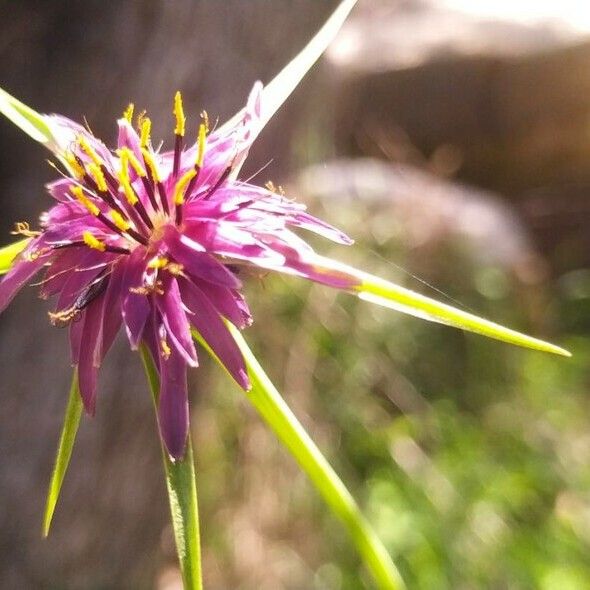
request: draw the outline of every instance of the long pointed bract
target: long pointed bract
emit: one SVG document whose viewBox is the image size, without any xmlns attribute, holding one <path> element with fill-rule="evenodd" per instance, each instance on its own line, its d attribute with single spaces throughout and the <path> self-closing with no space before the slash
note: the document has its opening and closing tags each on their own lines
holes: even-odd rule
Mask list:
<svg viewBox="0 0 590 590">
<path fill-rule="evenodd" d="M 78 380 L 77 371 L 74 371 L 70 392 L 54 466 L 49 485 L 44 515 L 42 532 L 44 537 L 48 536 L 53 516 L 59 497 L 61 489 L 71 457 L 82 412 L 82 402 L 78 386 Z"/>
<path fill-rule="evenodd" d="M 375 532 L 362 514 L 353 497 L 289 408 L 260 365 L 238 329 L 228 322 L 228 327 L 245 359 L 252 387 L 246 394 L 250 402 L 303 469 L 334 513 L 342 520 L 366 565 L 373 575 L 378 587 L 383 590 L 399 590 L 405 587 L 404 583 L 391 558 Z M 222 367 L 226 369 L 198 333 L 194 332 L 195 337 Z"/>
<path fill-rule="evenodd" d="M 323 257 L 317 257 L 316 262 L 319 270 L 338 270 L 358 278 L 358 283 L 350 291 L 361 299 L 423 319 L 451 326 L 515 345 L 531 349 L 569 357 L 571 352 L 550 343 L 502 326 L 498 324 L 415 292 L 411 290 L 334 260 Z"/>
<path fill-rule="evenodd" d="M 298 55 L 288 64 L 281 71 L 262 91 L 261 100 L 261 109 L 260 130 L 264 127 L 295 89 L 306 74 L 321 56 L 337 34 L 348 15 L 358 0 L 344 0 L 336 9 L 318 32 Z M 220 128 L 222 129 L 229 128 L 237 124 L 243 118 L 244 110 L 243 108 Z"/>
</svg>

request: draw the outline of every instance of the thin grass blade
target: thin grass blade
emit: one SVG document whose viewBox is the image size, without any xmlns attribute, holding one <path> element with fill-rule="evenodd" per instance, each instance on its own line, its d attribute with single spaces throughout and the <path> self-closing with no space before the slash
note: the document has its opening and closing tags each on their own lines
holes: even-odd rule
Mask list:
<svg viewBox="0 0 590 590">
<path fill-rule="evenodd" d="M 53 517 L 63 483 L 70 461 L 81 417 L 83 407 L 81 397 L 79 392 L 77 370 L 74 370 L 71 386 L 62 429 L 60 437 L 53 471 L 51 477 L 46 501 L 46 505 L 44 514 L 42 534 L 46 538 L 49 533 Z"/>
</svg>

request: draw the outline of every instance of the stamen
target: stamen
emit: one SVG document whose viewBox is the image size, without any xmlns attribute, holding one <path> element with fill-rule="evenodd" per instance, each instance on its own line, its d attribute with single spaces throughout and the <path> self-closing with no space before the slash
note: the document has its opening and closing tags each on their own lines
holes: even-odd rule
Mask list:
<svg viewBox="0 0 590 590">
<path fill-rule="evenodd" d="M 198 138 L 198 143 L 196 163 L 195 165 L 200 169 L 203 167 L 207 129 L 207 123 L 201 123 L 199 127 Z"/>
<path fill-rule="evenodd" d="M 110 214 L 112 221 L 119 230 L 123 232 L 127 232 L 131 226 L 129 222 L 117 211 L 113 210 Z"/>
<path fill-rule="evenodd" d="M 148 228 L 153 229 L 153 225 L 143 205 L 132 186 L 129 175 L 130 156 L 131 152 L 123 149 L 120 152 L 121 169 L 119 173 L 119 178 L 120 184 L 123 189 L 126 198 L 129 205 L 135 208 L 139 214 L 142 220 Z"/>
<path fill-rule="evenodd" d="M 147 148 L 148 144 L 150 140 L 151 126 L 151 121 L 148 117 L 142 118 L 140 129 L 141 129 L 140 134 L 140 145 L 142 149 Z"/>
<path fill-rule="evenodd" d="M 177 91 L 174 98 L 174 106 L 173 113 L 176 120 L 176 124 L 175 128 L 174 133 L 182 137 L 185 135 L 185 128 L 186 118 L 184 114 L 183 106 L 182 101 L 182 96 L 180 92 L 181 91 Z"/>
<path fill-rule="evenodd" d="M 174 159 L 173 164 L 173 174 L 176 178 L 178 174 L 180 163 L 180 158 L 183 146 L 183 140 L 185 133 L 185 128 L 186 118 L 183 111 L 182 98 L 180 91 L 177 91 L 174 98 L 174 106 L 173 113 L 176 119 L 176 124 L 174 132 L 175 134 Z"/>
<path fill-rule="evenodd" d="M 175 186 L 174 193 L 174 202 L 176 206 L 184 204 L 185 190 L 191 179 L 197 174 L 196 170 L 192 169 L 184 174 L 177 182 Z"/>
<path fill-rule="evenodd" d="M 161 179 L 158 168 L 155 161 L 148 150 L 148 149 L 142 147 L 141 151 L 147 168 L 151 175 L 152 180 L 157 183 L 162 181 Z"/>
<path fill-rule="evenodd" d="M 84 193 L 82 187 L 78 186 L 73 186 L 70 190 L 72 194 L 88 211 L 91 215 L 96 216 L 100 215 L 100 210 L 97 205 L 88 198 Z"/>
<path fill-rule="evenodd" d="M 85 171 L 83 167 L 77 157 L 71 152 L 66 152 L 62 155 L 65 161 L 71 172 L 76 179 L 80 179 L 84 177 Z"/>
<path fill-rule="evenodd" d="M 203 200 L 207 200 L 216 192 L 229 176 L 232 170 L 232 166 L 230 164 L 224 171 L 213 187 L 208 190 L 204 195 Z"/>
<path fill-rule="evenodd" d="M 150 176 L 150 180 L 157 185 L 162 207 L 167 215 L 169 212 L 168 200 L 156 162 L 148 149 L 142 147 L 142 154 L 148 171 Z M 153 209 L 158 209 L 155 205 Z"/>
<path fill-rule="evenodd" d="M 94 249 L 103 252 L 106 250 L 106 244 L 98 239 L 91 233 L 89 231 L 85 231 L 82 236 L 85 244 L 92 249 Z"/>
<path fill-rule="evenodd" d="M 88 142 L 86 138 L 81 134 L 78 138 L 78 142 L 81 148 L 96 165 L 100 167 L 102 166 L 103 162 L 102 160 L 92 146 Z"/>
<path fill-rule="evenodd" d="M 118 151 L 118 153 L 121 158 L 123 163 L 123 158 L 122 154 L 125 153 L 125 162 L 130 165 L 139 177 L 146 177 L 146 172 L 138 160 L 133 152 L 128 148 L 125 147 Z"/>
<path fill-rule="evenodd" d="M 134 110 L 134 105 L 133 103 L 129 103 L 123 114 L 123 118 L 125 118 L 130 125 L 132 122 Z"/>
<path fill-rule="evenodd" d="M 176 208 L 176 223 L 180 224 L 182 220 L 182 208 L 185 198 L 185 190 L 192 179 L 197 176 L 197 171 L 195 169 L 191 169 L 184 174 L 177 182 L 174 191 L 174 201 Z"/>
<path fill-rule="evenodd" d="M 88 165 L 88 171 L 95 183 L 98 190 L 103 193 L 107 193 L 108 189 L 105 177 L 100 166 L 96 165 L 94 162 Z"/>
<path fill-rule="evenodd" d="M 119 155 L 124 151 L 126 152 L 128 161 L 131 166 L 139 177 L 140 177 L 154 211 L 158 211 L 158 206 L 155 199 L 154 189 L 145 169 L 141 165 L 139 161 L 133 152 L 127 148 L 123 148 L 119 151 Z M 144 119 L 144 124 L 147 120 L 149 124 L 149 119 Z M 149 137 L 149 130 L 148 132 L 148 139 Z M 143 126 L 142 128 L 142 134 L 143 132 Z"/>
</svg>

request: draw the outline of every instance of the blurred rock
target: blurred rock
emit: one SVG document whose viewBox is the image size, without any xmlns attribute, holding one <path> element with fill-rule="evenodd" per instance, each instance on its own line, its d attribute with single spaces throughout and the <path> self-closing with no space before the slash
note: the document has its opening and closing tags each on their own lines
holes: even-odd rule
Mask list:
<svg viewBox="0 0 590 590">
<path fill-rule="evenodd" d="M 525 6 L 510 20 L 499 12 L 507 3 L 500 3 L 486 15 L 477 15 L 479 3 L 446 2 L 378 2 L 361 5 L 330 54 L 341 69 L 334 126 L 337 138 L 337 153 L 349 155 L 365 155 L 435 167 L 442 162 L 441 172 L 496 191 L 517 203 L 521 213 L 535 230 L 541 212 L 553 211 L 551 238 L 543 231 L 534 231 L 537 243 L 547 255 L 551 255 L 558 240 L 571 230 L 582 235 L 590 220 L 588 193 L 590 186 L 590 53 L 587 22 L 581 21 L 577 30 L 572 21 L 544 18 L 536 3 L 525 3 L 532 10 L 528 20 Z M 590 261 L 588 238 L 584 239 L 577 257 L 569 257 L 567 269 Z M 576 185 L 579 198 L 568 199 L 571 185 Z M 461 10 L 449 10 L 450 5 L 461 6 Z M 566 6 L 560 12 L 568 17 Z"/>
</svg>

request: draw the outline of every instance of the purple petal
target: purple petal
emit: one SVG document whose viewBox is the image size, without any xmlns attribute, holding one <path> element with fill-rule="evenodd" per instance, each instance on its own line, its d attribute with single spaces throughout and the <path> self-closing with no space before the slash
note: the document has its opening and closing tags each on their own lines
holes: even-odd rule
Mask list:
<svg viewBox="0 0 590 590">
<path fill-rule="evenodd" d="M 138 248 L 132 255 L 127 258 L 126 267 L 126 272 L 121 284 L 122 312 L 123 319 L 131 346 L 134 350 L 138 347 L 145 325 L 150 313 L 151 306 L 147 296 L 133 291 L 144 286 L 143 277 L 146 263 L 142 249 Z"/>
<path fill-rule="evenodd" d="M 47 262 L 45 257 L 40 256 L 32 261 L 22 257 L 5 276 L 0 283 L 0 313 L 4 310 L 18 292 L 43 266 Z"/>
<path fill-rule="evenodd" d="M 104 307 L 104 297 L 98 297 L 89 304 L 84 313 L 84 324 L 81 337 L 78 366 L 78 375 L 80 391 L 86 412 L 94 416 L 96 400 L 97 372 L 100 365 L 100 354 L 102 335 L 102 323 Z"/>
<path fill-rule="evenodd" d="M 219 314 L 227 319 L 239 328 L 243 328 L 251 324 L 252 318 L 247 305 L 243 297 L 238 291 L 203 281 L 198 281 L 198 287 L 214 306 Z"/>
<path fill-rule="evenodd" d="M 194 367 L 198 366 L 197 355 L 190 331 L 190 327 L 181 297 L 179 287 L 176 279 L 172 277 L 167 277 L 164 282 L 163 288 L 164 294 L 155 299 L 168 335 L 176 348 L 181 355 L 189 365 Z"/>
<path fill-rule="evenodd" d="M 239 385 L 246 390 L 250 389 L 250 384 L 244 360 L 238 347 L 223 321 L 212 303 L 206 296 L 195 284 L 188 280 L 182 280 L 182 296 L 193 315 L 189 316 L 190 321 L 209 345 Z"/>
<path fill-rule="evenodd" d="M 176 459 L 182 458 L 185 449 L 189 426 L 189 412 L 187 388 L 187 366 L 185 360 L 173 347 L 169 356 L 165 358 L 160 350 L 160 390 L 158 406 L 158 417 L 161 436 L 170 455 Z"/>
<path fill-rule="evenodd" d="M 171 256 L 184 267 L 186 272 L 194 276 L 216 284 L 231 288 L 239 288 L 241 284 L 234 274 L 218 261 L 209 253 L 195 250 L 192 246 L 193 242 L 185 236 L 180 236 L 176 233 L 171 233 L 166 238 L 166 245 Z"/>
</svg>

